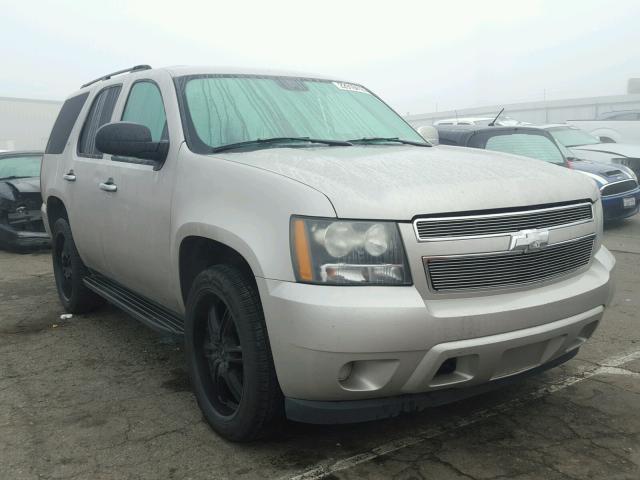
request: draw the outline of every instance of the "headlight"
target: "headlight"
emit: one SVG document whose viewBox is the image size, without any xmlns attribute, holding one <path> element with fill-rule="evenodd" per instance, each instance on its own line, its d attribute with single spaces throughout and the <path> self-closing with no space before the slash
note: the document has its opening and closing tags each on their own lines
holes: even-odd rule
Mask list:
<svg viewBox="0 0 640 480">
<path fill-rule="evenodd" d="M 315 218 L 291 217 L 291 244 L 293 264 L 296 277 L 299 282 L 323 284 L 394 285 L 411 285 L 411 278 L 398 228 L 395 223 L 389 222 L 346 221 Z"/>
</svg>

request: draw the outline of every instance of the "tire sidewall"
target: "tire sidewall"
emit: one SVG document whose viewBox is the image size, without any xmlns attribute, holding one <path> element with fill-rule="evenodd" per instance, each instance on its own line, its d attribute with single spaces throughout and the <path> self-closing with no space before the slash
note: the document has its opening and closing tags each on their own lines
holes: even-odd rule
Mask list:
<svg viewBox="0 0 640 480">
<path fill-rule="evenodd" d="M 85 292 L 83 281 L 86 270 L 80 258 L 75 245 L 69 224 L 65 218 L 60 218 L 55 221 L 52 230 L 52 250 L 54 274 L 58 295 L 66 311 L 73 312 L 77 310 L 82 301 L 81 295 Z M 68 243 L 70 254 L 72 273 L 71 294 L 68 298 L 64 293 L 61 284 L 61 278 L 63 274 L 58 264 L 58 259 L 54 258 L 57 257 L 58 243 L 62 237 L 65 243 Z"/>
<path fill-rule="evenodd" d="M 204 271 L 195 279 L 188 298 L 185 319 L 185 349 L 189 372 L 198 402 L 207 421 L 222 435 L 231 440 L 243 440 L 247 432 L 252 429 L 254 420 L 265 399 L 259 388 L 261 374 L 258 363 L 264 361 L 255 347 L 256 343 L 265 340 L 257 337 L 253 322 L 258 321 L 263 322 L 261 308 L 255 309 L 242 298 L 227 274 L 223 271 L 212 268 Z M 224 416 L 217 412 L 209 400 L 201 376 L 209 373 L 203 372 L 197 366 L 199 361 L 196 343 L 202 341 L 198 336 L 197 322 L 202 321 L 195 316 L 196 307 L 203 298 L 211 294 L 215 295 L 225 302 L 232 313 L 243 353 L 243 394 L 238 408 L 231 416 Z"/>
</svg>

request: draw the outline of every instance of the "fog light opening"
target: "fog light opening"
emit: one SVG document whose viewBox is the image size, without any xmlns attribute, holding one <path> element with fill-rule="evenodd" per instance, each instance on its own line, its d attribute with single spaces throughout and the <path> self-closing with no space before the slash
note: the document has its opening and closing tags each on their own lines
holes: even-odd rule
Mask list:
<svg viewBox="0 0 640 480">
<path fill-rule="evenodd" d="M 435 376 L 447 375 L 452 373 L 456 371 L 457 365 L 457 358 L 453 357 L 455 358 L 450 358 L 445 360 L 441 365 L 437 371 Z"/>
<path fill-rule="evenodd" d="M 338 374 L 338 380 L 339 382 L 343 382 L 347 380 L 351 374 L 353 369 L 353 362 L 348 362 L 341 367 Z"/>
</svg>

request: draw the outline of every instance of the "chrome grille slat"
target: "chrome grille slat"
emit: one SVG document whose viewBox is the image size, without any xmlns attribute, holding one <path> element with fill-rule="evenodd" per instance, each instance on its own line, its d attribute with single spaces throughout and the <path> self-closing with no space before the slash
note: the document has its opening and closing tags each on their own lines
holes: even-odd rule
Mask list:
<svg viewBox="0 0 640 480">
<path fill-rule="evenodd" d="M 521 231 L 524 222 L 498 221 L 490 222 L 479 222 L 475 225 L 462 225 L 458 223 L 445 223 L 437 228 L 431 227 L 418 227 L 418 231 L 426 233 L 440 231 L 445 231 L 449 233 L 454 232 L 461 232 L 479 230 L 491 228 L 497 228 L 509 232 L 514 228 Z M 571 223 L 575 221 L 575 216 L 565 215 L 563 216 L 544 218 L 534 221 L 528 222 L 524 227 L 529 228 L 544 227 L 556 225 L 560 225 L 564 223 Z"/>
<path fill-rule="evenodd" d="M 569 273 L 588 265 L 592 255 L 595 235 L 585 237 L 549 246 L 541 250 L 524 253 L 520 252 L 494 253 L 445 257 L 431 257 L 424 260 L 431 289 L 438 292 L 507 287 L 536 282 Z"/>
<path fill-rule="evenodd" d="M 524 269 L 523 271 L 513 272 L 514 271 L 493 272 L 489 274 L 484 273 L 449 275 L 448 272 L 439 275 L 435 274 L 431 275 L 433 279 L 441 279 L 446 280 L 450 279 L 458 281 L 466 281 L 467 279 L 482 278 L 507 277 L 516 277 L 524 273 L 525 273 Z M 552 267 L 527 269 L 526 272 L 535 272 L 534 271 L 543 273 L 545 270 L 558 268 L 559 269 L 565 268 L 567 266 L 572 265 L 585 259 L 586 255 L 580 258 L 576 258 L 571 261 L 560 262 Z"/>
<path fill-rule="evenodd" d="M 487 254 L 479 254 L 475 265 L 481 265 L 485 263 L 492 265 L 497 265 L 504 262 L 510 262 L 515 257 L 523 254 L 520 252 L 509 253 L 498 254 L 489 258 Z M 453 266 L 464 266 L 468 264 L 467 259 L 473 255 L 467 255 L 463 257 L 444 257 L 448 259 L 447 263 L 447 267 L 450 268 Z M 555 251 L 555 250 L 548 253 L 548 257 L 561 256 L 566 253 L 572 254 L 578 252 L 583 249 L 587 250 L 589 246 L 578 246 L 573 252 Z M 432 257 L 437 263 L 438 257 Z M 434 263 L 435 268 L 439 266 L 438 264 Z M 527 258 L 535 258 L 534 256 L 530 256 Z"/>
<path fill-rule="evenodd" d="M 492 266 L 490 267 L 498 269 L 503 266 L 507 267 L 513 263 L 513 257 L 510 256 L 506 258 L 498 258 L 494 261 L 490 261 L 493 259 L 481 259 L 484 261 L 477 261 L 472 267 L 467 264 L 456 264 L 457 259 L 453 259 L 445 265 L 446 264 L 438 264 L 434 262 L 431 267 L 432 271 L 437 272 L 441 269 L 448 271 L 463 271 L 469 269 L 477 269 L 477 267 Z M 591 252 L 590 248 L 584 247 L 584 249 L 578 249 L 577 251 L 567 255 L 564 251 L 560 252 L 555 252 L 547 258 L 550 260 L 555 260 L 568 258 L 583 255 L 590 255 Z M 520 260 L 523 264 L 536 262 L 535 257 Z"/>
<path fill-rule="evenodd" d="M 473 219 L 473 223 L 485 225 L 509 223 L 517 224 L 523 221 L 527 221 L 528 217 L 523 216 L 522 218 L 479 218 Z M 575 212 L 565 212 L 561 213 L 557 213 L 545 215 L 541 215 L 535 218 L 550 219 L 559 219 L 572 218 L 575 216 Z M 439 222 L 445 225 L 450 224 L 458 224 L 461 220 L 443 220 Z M 464 227 L 466 225 L 461 224 L 460 227 Z"/>
<path fill-rule="evenodd" d="M 511 271 L 493 272 L 490 274 L 482 273 L 449 275 L 448 272 L 440 274 L 441 275 L 431 273 L 431 277 L 433 280 L 452 281 L 461 282 L 474 279 L 490 279 L 500 277 L 505 279 L 511 277 L 517 278 L 521 275 L 531 272 L 537 272 L 543 274 L 552 269 L 562 269 L 589 259 L 589 257 L 585 255 L 585 256 L 568 261 L 559 263 L 551 267 L 523 270 L 516 272 Z"/>
<path fill-rule="evenodd" d="M 414 229 L 419 240 L 424 241 L 442 240 L 452 238 L 487 236 L 511 233 L 526 229 L 541 228 L 555 228 L 567 225 L 589 221 L 593 219 L 592 204 L 584 202 L 577 204 L 545 208 L 534 210 L 524 210 L 515 212 L 491 214 L 448 217 L 438 217 L 417 219 L 414 223 Z"/>
<path fill-rule="evenodd" d="M 500 278 L 506 280 L 510 278 L 514 278 L 518 279 L 528 274 L 535 275 L 548 272 L 552 270 L 563 270 L 569 266 L 575 265 L 576 261 L 572 262 L 566 262 L 555 266 L 551 268 L 547 268 L 543 270 L 537 269 L 527 270 L 523 272 L 499 273 L 490 275 L 486 275 L 454 276 L 456 277 L 443 276 L 439 277 L 434 275 L 432 279 L 436 280 L 440 279 L 443 283 L 449 281 L 459 284 L 468 282 L 475 280 L 482 280 Z M 584 261 L 585 257 L 580 260 Z M 587 262 L 588 258 L 586 258 Z"/>
</svg>

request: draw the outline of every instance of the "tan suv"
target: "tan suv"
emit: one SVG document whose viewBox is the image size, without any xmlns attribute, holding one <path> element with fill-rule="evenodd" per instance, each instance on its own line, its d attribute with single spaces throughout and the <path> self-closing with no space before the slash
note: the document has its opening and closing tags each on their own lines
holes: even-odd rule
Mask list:
<svg viewBox="0 0 640 480">
<path fill-rule="evenodd" d="M 534 160 L 492 152 L 430 145 L 377 96 L 358 84 L 318 76 L 212 68 L 152 68 L 141 66 L 108 75 L 84 86 L 64 103 L 47 146 L 42 169 L 43 216 L 52 236 L 55 277 L 61 302 L 69 312 L 85 312 L 108 300 L 154 329 L 183 336 L 192 385 L 205 417 L 217 432 L 233 440 L 248 440 L 263 433 L 284 415 L 299 422 L 334 423 L 370 420 L 459 399 L 568 361 L 594 332 L 611 297 L 612 255 L 601 245 L 602 211 L 598 188 L 584 175 Z"/>
</svg>

